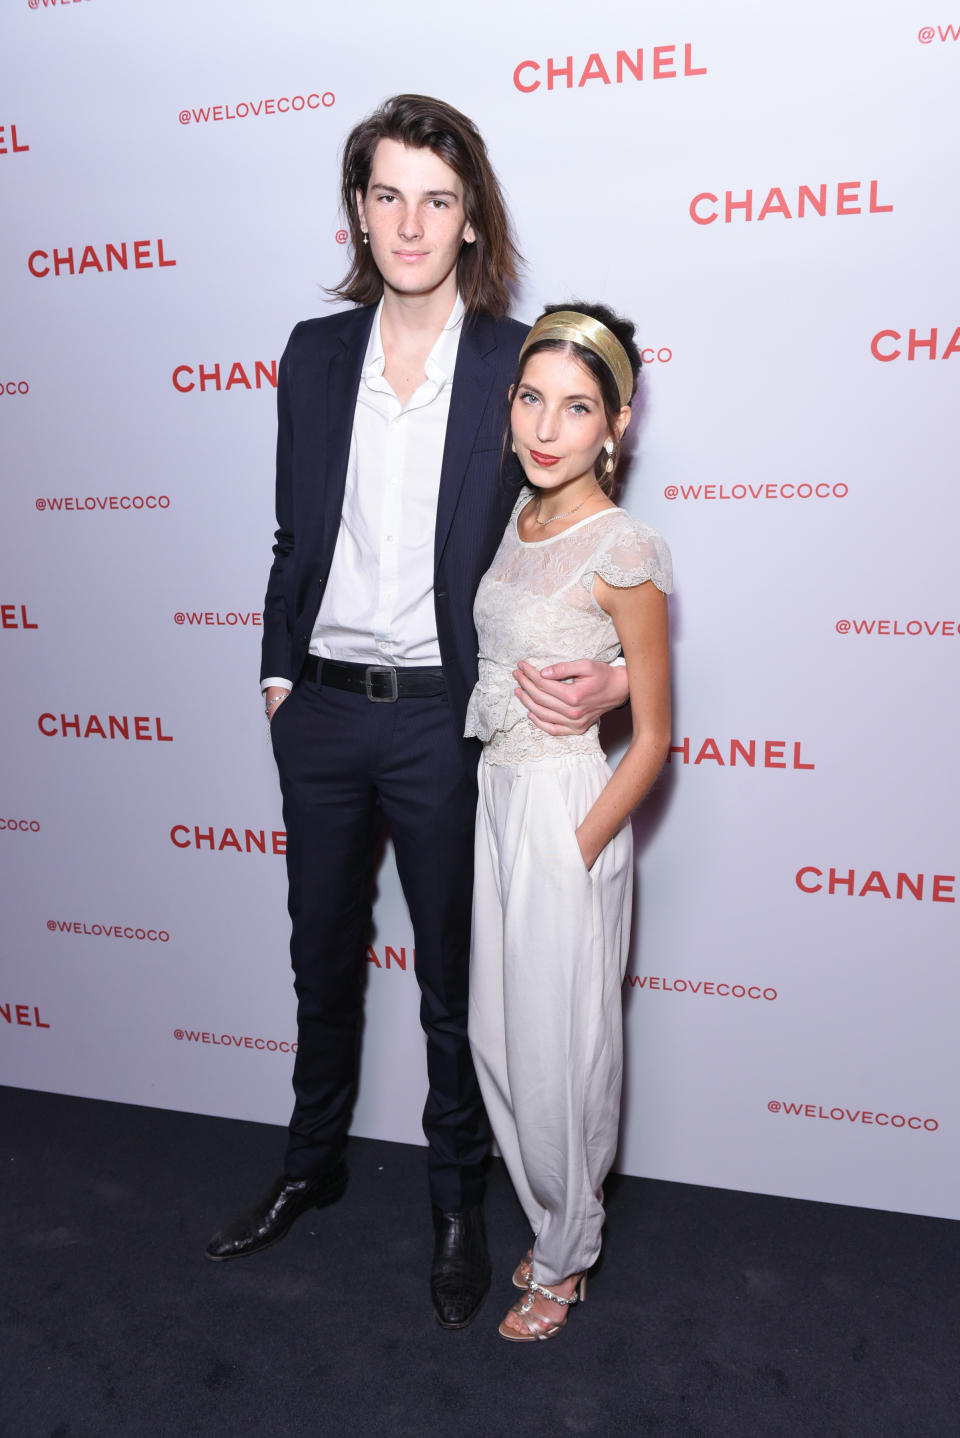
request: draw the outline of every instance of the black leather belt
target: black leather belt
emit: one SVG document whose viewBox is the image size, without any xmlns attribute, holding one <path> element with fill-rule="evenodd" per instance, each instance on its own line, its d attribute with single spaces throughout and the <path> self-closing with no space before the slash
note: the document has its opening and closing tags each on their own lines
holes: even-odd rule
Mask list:
<svg viewBox="0 0 960 1438">
<path fill-rule="evenodd" d="M 442 668 L 432 667 L 367 665 L 322 659 L 308 654 L 304 668 L 306 678 L 325 687 L 331 687 L 365 695 L 372 702 L 392 702 L 405 697 L 436 697 L 446 693 Z"/>
</svg>

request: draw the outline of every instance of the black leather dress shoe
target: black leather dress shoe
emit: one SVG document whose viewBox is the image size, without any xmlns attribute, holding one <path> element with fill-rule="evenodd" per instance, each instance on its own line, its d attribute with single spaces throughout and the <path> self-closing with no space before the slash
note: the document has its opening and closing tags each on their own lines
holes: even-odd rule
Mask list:
<svg viewBox="0 0 960 1438">
<path fill-rule="evenodd" d="M 217 1261 L 248 1255 L 266 1248 L 283 1238 L 297 1218 L 308 1209 L 322 1207 L 337 1201 L 345 1191 L 347 1180 L 347 1166 L 343 1159 L 319 1176 L 307 1179 L 295 1179 L 282 1173 L 260 1202 L 234 1219 L 212 1238 L 205 1251 L 206 1258 Z"/>
<path fill-rule="evenodd" d="M 435 1242 L 430 1278 L 431 1297 L 438 1322 L 446 1328 L 461 1328 L 469 1324 L 478 1311 L 490 1285 L 491 1270 L 482 1209 L 478 1207 L 458 1212 L 444 1212 L 434 1206 L 433 1211 Z"/>
</svg>

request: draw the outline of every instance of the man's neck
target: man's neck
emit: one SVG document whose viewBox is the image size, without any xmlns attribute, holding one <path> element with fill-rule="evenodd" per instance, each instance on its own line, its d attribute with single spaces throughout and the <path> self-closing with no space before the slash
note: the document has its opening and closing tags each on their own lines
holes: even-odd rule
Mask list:
<svg viewBox="0 0 960 1438">
<path fill-rule="evenodd" d="M 385 288 L 380 324 L 380 333 L 384 354 L 384 376 L 403 406 L 424 381 L 426 361 L 448 321 L 458 295 L 454 282 L 426 295 L 407 296 Z"/>
<path fill-rule="evenodd" d="M 457 298 L 456 281 L 428 294 L 407 295 L 385 288 L 381 318 L 381 338 L 388 358 L 392 348 L 407 352 L 429 353 L 449 319 Z"/>
</svg>

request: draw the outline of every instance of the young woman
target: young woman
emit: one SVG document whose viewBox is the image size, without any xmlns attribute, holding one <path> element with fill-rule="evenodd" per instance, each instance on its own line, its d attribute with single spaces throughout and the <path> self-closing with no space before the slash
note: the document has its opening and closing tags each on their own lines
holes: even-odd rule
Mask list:
<svg viewBox="0 0 960 1438">
<path fill-rule="evenodd" d="M 484 741 L 477 825 L 469 1031 L 477 1072 L 493 1130 L 536 1240 L 513 1276 L 526 1295 L 509 1311 L 498 1331 L 512 1342 L 545 1339 L 559 1333 L 599 1253 L 603 1215 L 601 1186 L 616 1149 L 622 1065 L 621 985 L 627 957 L 633 872 L 630 813 L 655 780 L 667 752 L 670 731 L 667 595 L 672 584 L 669 550 L 660 535 L 613 504 L 610 495 L 641 363 L 630 324 L 601 307 L 548 307 L 525 339 L 510 396 L 512 443 L 530 485 L 521 491 L 497 555 L 478 588 L 474 612 L 480 645 L 479 679 L 468 708 L 466 732 Z M 525 658 L 542 668 L 578 654 L 609 661 L 621 651 L 627 666 L 633 726 L 631 741 L 615 772 L 606 763 L 595 726 L 582 736 L 564 736 L 533 720 L 517 698 L 515 667 Z"/>
</svg>

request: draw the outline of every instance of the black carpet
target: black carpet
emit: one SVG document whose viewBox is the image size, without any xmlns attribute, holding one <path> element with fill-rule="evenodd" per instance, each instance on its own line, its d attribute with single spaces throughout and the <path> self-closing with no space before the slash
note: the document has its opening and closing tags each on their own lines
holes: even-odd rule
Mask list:
<svg viewBox="0 0 960 1438">
<path fill-rule="evenodd" d="M 282 1133 L 271 1127 L 0 1088 L 2 1188 L 0 1306 L 0 1432 L 4 1438 L 151 1438 L 155 1435 L 444 1435 L 690 1435 L 801 1435 L 805 1438 L 953 1438 L 960 1433 L 960 1225 L 944 1221 L 634 1179 L 609 1184 L 606 1254 L 565 1334 L 545 1344 L 508 1345 L 495 1328 L 513 1298 L 509 1273 L 527 1245 L 526 1227 L 500 1163 L 492 1165 L 487 1210 L 495 1270 L 494 1287 L 474 1325 L 460 1333 L 440 1330 L 431 1315 L 426 1278 L 432 1238 L 422 1149 L 355 1139 L 350 1146 L 351 1183 L 340 1205 L 304 1216 L 284 1242 L 250 1259 L 212 1265 L 201 1254 L 210 1232 L 269 1185 L 282 1152 Z"/>
</svg>

